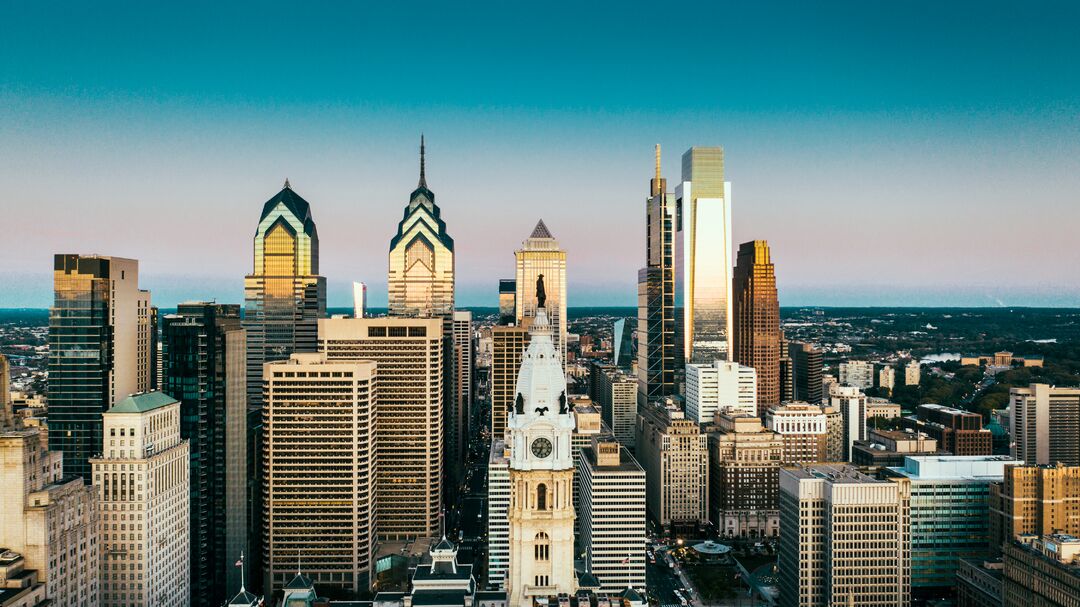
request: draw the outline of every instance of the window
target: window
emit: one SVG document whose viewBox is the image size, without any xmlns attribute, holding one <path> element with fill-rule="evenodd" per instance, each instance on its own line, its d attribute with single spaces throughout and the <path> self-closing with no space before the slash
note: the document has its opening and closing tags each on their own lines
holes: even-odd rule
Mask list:
<svg viewBox="0 0 1080 607">
<path fill-rule="evenodd" d="M 537 486 L 537 510 L 547 510 L 547 489 L 545 484 L 542 483 Z"/>
<path fill-rule="evenodd" d="M 550 560 L 550 543 L 548 535 L 544 532 L 540 532 L 535 536 L 534 547 L 534 556 L 536 561 L 546 561 Z"/>
</svg>

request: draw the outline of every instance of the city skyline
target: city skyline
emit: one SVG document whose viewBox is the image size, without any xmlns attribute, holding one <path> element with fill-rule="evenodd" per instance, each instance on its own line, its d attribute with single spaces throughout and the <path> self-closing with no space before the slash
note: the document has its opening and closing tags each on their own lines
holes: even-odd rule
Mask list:
<svg viewBox="0 0 1080 607">
<path fill-rule="evenodd" d="M 1050 250 L 1076 218 L 1072 192 L 1079 186 L 1080 85 L 1068 75 L 1080 48 L 1067 29 L 1080 8 L 1062 3 L 1018 15 L 1004 3 L 874 7 L 842 2 L 830 6 L 702 7 L 677 48 L 642 44 L 654 25 L 632 6 L 614 16 L 586 7 L 573 21 L 542 14 L 526 26 L 481 6 L 450 14 L 436 6 L 401 15 L 392 6 L 334 13 L 273 4 L 258 12 L 226 7 L 178 13 L 152 6 L 137 19 L 119 7 L 66 7 L 63 20 L 47 6 L 4 6 L 4 22 L 25 24 L 0 43 L 0 178 L 5 184 L 14 231 L 0 267 L 5 307 L 49 306 L 48 257 L 62 249 L 141 259 L 145 283 L 165 306 L 197 298 L 240 303 L 250 225 L 259 205 L 288 177 L 307 198 L 321 227 L 330 306 L 348 306 L 351 281 L 369 283 L 372 308 L 385 306 L 385 236 L 398 219 L 402 193 L 415 183 L 415 142 L 422 131 L 428 136 L 428 175 L 457 241 L 459 305 L 496 305 L 495 276 L 505 276 L 520 238 L 541 216 L 568 252 L 570 305 L 634 305 L 642 241 L 597 237 L 596 225 L 616 234 L 640 233 L 642 185 L 651 173 L 653 144 L 670 149 L 663 174 L 678 176 L 677 155 L 693 145 L 723 145 L 733 191 L 733 241 L 767 239 L 773 246 L 781 305 L 1076 305 L 1080 300 L 1080 252 Z M 647 96 L 644 75 L 655 72 L 673 86 L 671 95 Z M 425 33 L 426 45 L 401 45 L 397 23 Z M 198 237 L 161 238 L 159 209 L 168 209 L 169 227 Z M 678 80 L 689 72 L 703 75 L 692 94 L 678 93 Z M 173 41 L 182 33 L 199 41 L 178 53 Z M 713 46 L 717 22 L 737 23 Z M 286 33 L 292 45 L 263 44 Z M 96 210 L 77 217 L 68 212 L 75 205 Z M 109 227 L 131 226 L 121 241 Z M 568 192 L 553 197 L 551 183 Z M 545 45 L 557 33 L 562 45 Z"/>
</svg>

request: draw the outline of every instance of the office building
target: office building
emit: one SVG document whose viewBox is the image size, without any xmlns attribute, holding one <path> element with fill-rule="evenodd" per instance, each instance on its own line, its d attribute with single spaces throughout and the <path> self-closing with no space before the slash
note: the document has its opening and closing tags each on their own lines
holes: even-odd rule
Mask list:
<svg viewBox="0 0 1080 607">
<path fill-rule="evenodd" d="M 867 361 L 848 361 L 840 363 L 839 368 L 839 383 L 843 386 L 855 387 L 863 390 L 873 388 L 875 384 L 874 371 L 874 363 Z"/>
<path fill-rule="evenodd" d="M 992 433 L 983 427 L 982 418 L 980 414 L 935 404 L 923 404 L 916 407 L 915 415 L 903 418 L 901 422 L 905 428 L 930 435 L 938 441 L 940 450 L 956 455 L 990 455 L 992 451 Z"/>
<path fill-rule="evenodd" d="M 779 377 L 780 403 L 786 403 L 795 401 L 794 383 L 795 379 L 794 374 L 794 362 L 789 351 L 789 343 L 784 335 L 781 331 L 779 343 L 779 363 L 778 361 Z"/>
<path fill-rule="evenodd" d="M 590 367 L 590 397 L 599 408 L 603 421 L 612 432 L 620 444 L 632 450 L 635 446 L 636 423 L 638 408 L 638 383 L 636 378 L 625 374 L 617 368 L 593 363 Z"/>
<path fill-rule="evenodd" d="M 990 485 L 1002 480 L 1005 467 L 1019 463 L 1004 456 L 907 456 L 901 466 L 890 468 L 886 473 L 897 481 L 908 485 L 906 490 L 910 496 L 911 583 L 914 594 L 928 597 L 935 596 L 957 585 L 956 576 L 961 558 L 975 559 L 986 555 L 990 534 L 989 521 Z"/>
<path fill-rule="evenodd" d="M 794 369 L 794 400 L 816 405 L 823 403 L 822 366 L 823 352 L 811 344 L 802 342 L 791 342 L 788 350 Z"/>
<path fill-rule="evenodd" d="M 592 445 L 583 451 L 579 485 L 580 494 L 581 546 L 586 547 L 587 569 L 599 582 L 601 592 L 615 594 L 629 588 L 645 591 L 646 499 L 645 472 L 627 448 L 615 442 L 596 438 Z"/>
<path fill-rule="evenodd" d="M 633 328 L 626 318 L 616 320 L 613 326 L 613 337 L 612 341 L 614 365 L 618 368 L 626 371 L 630 371 L 632 367 L 634 359 L 633 355 L 632 334 Z"/>
<path fill-rule="evenodd" d="M 1080 602 L 1080 537 L 1067 534 L 1048 534 L 1043 536 L 1024 538 L 1024 542 L 1012 541 L 1006 544 L 1003 551 L 1002 588 L 1002 607 L 1076 607 Z"/>
<path fill-rule="evenodd" d="M 469 425 L 473 396 L 474 352 L 472 311 L 455 310 L 452 317 L 453 371 L 455 375 L 454 394 L 447 416 L 446 432 L 447 436 L 447 458 L 449 477 L 452 482 L 451 488 L 455 489 L 463 475 L 470 434 Z"/>
<path fill-rule="evenodd" d="M 420 152 L 420 175 L 417 187 L 411 194 L 396 233 L 390 242 L 388 280 L 389 312 L 390 316 L 424 317 L 450 315 L 454 309 L 455 269 L 454 241 L 448 234 L 433 192 L 428 189 L 425 173 L 425 148 L 422 136 Z"/>
<path fill-rule="evenodd" d="M 301 555 L 312 579 L 350 593 L 367 591 L 371 579 L 376 528 L 375 495 L 378 482 L 376 471 L 378 438 L 376 410 L 381 415 L 376 361 L 330 360 L 325 353 L 293 354 L 289 360 L 266 364 L 263 375 L 265 398 L 263 406 L 265 507 L 264 534 L 267 596 L 285 586 L 294 575 Z M 357 324 L 366 320 L 348 319 Z"/>
<path fill-rule="evenodd" d="M 901 483 L 877 480 L 842 465 L 816 465 L 811 467 L 782 469 L 780 473 L 780 523 L 783 530 L 778 547 L 778 574 L 779 606 L 786 607 L 864 606 L 869 607 L 908 607 L 910 599 L 909 497 Z"/>
<path fill-rule="evenodd" d="M 662 403 L 650 403 L 639 410 L 636 441 L 636 453 L 639 461 L 646 471 L 648 513 L 653 520 L 662 527 L 675 533 L 694 532 L 708 521 L 709 456 L 707 434 L 702 433 L 698 423 L 685 417 L 684 413 L 670 399 Z"/>
<path fill-rule="evenodd" d="M 828 458 L 828 433 L 827 418 L 821 407 L 802 402 L 793 402 L 780 406 L 771 408 L 766 414 L 765 423 L 767 429 L 779 435 L 783 445 L 781 462 L 787 465 L 834 461 Z"/>
<path fill-rule="evenodd" d="M 640 402 L 654 402 L 676 394 L 676 376 L 682 360 L 681 346 L 677 342 L 675 303 L 674 227 L 675 213 L 675 198 L 667 189 L 666 179 L 661 176 L 660 144 L 655 149 L 656 162 L 655 175 L 650 182 L 650 194 L 646 201 L 646 265 L 638 271 L 637 360 L 637 372 L 639 384 Z"/>
<path fill-rule="evenodd" d="M 516 268 L 515 323 L 527 327 L 535 316 L 539 305 L 536 290 L 539 278 L 543 277 L 546 312 L 552 327 L 556 348 L 565 367 L 567 338 L 566 297 L 566 255 L 541 218 L 519 250 L 515 251 Z"/>
<path fill-rule="evenodd" d="M 784 452 L 784 442 L 781 436 L 763 427 L 760 419 L 751 414 L 729 411 L 717 414 L 715 423 L 707 427 L 710 455 L 709 486 L 710 519 L 721 537 L 776 537 L 779 533 L 779 516 L 777 500 L 778 475 Z"/>
<path fill-rule="evenodd" d="M 138 288 L 138 264 L 136 260 L 110 257 L 59 254 L 54 256 L 54 305 L 50 310 L 48 336 L 49 354 L 48 369 L 49 437 L 51 449 L 64 452 L 65 473 L 83 477 L 89 485 L 91 477 L 89 458 L 101 450 L 102 413 L 112 405 L 130 394 L 149 390 L 151 386 L 152 348 L 150 292 Z"/>
<path fill-rule="evenodd" d="M 10 389 L 10 366 L 7 357 L 0 353 L 0 430 L 15 427 L 15 422 L 13 408 L 12 397 Z"/>
<path fill-rule="evenodd" d="M 513 279 L 499 279 L 498 299 L 499 303 L 499 317 L 498 324 L 508 325 L 514 323 L 516 316 L 516 281 Z"/>
<path fill-rule="evenodd" d="M 821 409 L 826 419 L 826 462 L 841 462 L 845 461 L 845 449 L 847 445 L 844 419 L 844 415 L 839 406 L 826 405 Z"/>
<path fill-rule="evenodd" d="M 523 326 L 503 326 L 499 325 L 491 328 L 492 346 L 491 385 L 491 440 L 504 437 L 509 410 L 513 405 L 516 394 L 517 377 L 523 355 L 529 343 L 529 331 Z"/>
<path fill-rule="evenodd" d="M 363 282 L 357 282 L 353 281 L 353 318 L 363 318 L 367 316 L 367 285 Z"/>
<path fill-rule="evenodd" d="M 737 362 L 755 369 L 757 380 L 757 415 L 763 418 L 768 408 L 781 403 L 780 362 L 781 357 L 780 344 L 779 309 L 774 268 L 771 258 L 768 243 L 762 239 L 740 244 L 733 279 L 733 359 Z"/>
<path fill-rule="evenodd" d="M 245 296 L 243 325 L 247 332 L 247 398 L 249 407 L 258 408 L 262 402 L 262 375 L 264 363 L 287 359 L 294 352 L 314 352 L 317 347 L 317 320 L 326 315 L 326 281 L 319 273 L 319 238 L 309 203 L 293 191 L 287 179 L 281 191 L 264 203 L 253 241 L 253 272 L 245 277 Z"/>
<path fill-rule="evenodd" d="M 488 551 L 486 588 L 505 590 L 506 576 L 509 565 L 509 511 L 511 488 L 509 468 L 509 447 L 503 438 L 493 438 L 488 462 L 487 511 L 487 537 Z"/>
<path fill-rule="evenodd" d="M 841 413 L 843 421 L 842 429 L 843 435 L 843 453 L 841 461 L 851 461 L 851 448 L 856 440 L 865 440 L 867 436 L 866 396 L 857 387 L 843 386 L 834 386 L 830 392 L 830 402 L 832 407 Z"/>
<path fill-rule="evenodd" d="M 899 418 L 902 413 L 901 405 L 890 402 L 888 399 L 877 397 L 868 397 L 866 406 L 868 421 L 874 418 L 891 419 Z"/>
<path fill-rule="evenodd" d="M 890 467 L 903 466 L 906 458 L 913 456 L 925 456 L 938 454 L 938 441 L 925 433 L 897 431 L 878 429 L 869 429 L 867 440 L 855 440 L 851 450 L 851 463 L 858 466 L 879 467 Z"/>
<path fill-rule="evenodd" d="M 1058 464 L 1053 466 L 1016 464 L 1004 466 L 1002 483 L 990 487 L 990 520 L 991 532 L 990 549 L 995 554 L 999 552 L 1002 545 L 1026 535 L 1043 535 L 1057 532 L 1080 536 L 1080 467 Z"/>
<path fill-rule="evenodd" d="M 919 361 L 915 360 L 910 360 L 904 367 L 905 386 L 916 386 L 920 384 L 921 380 L 921 367 Z"/>
<path fill-rule="evenodd" d="M 753 415 L 758 415 L 757 376 L 755 368 L 738 363 L 718 361 L 708 365 L 686 364 L 686 403 L 685 411 L 688 418 L 699 423 L 711 423 L 716 413 L 725 409 L 731 409 Z"/>
<path fill-rule="evenodd" d="M 247 545 L 247 493 L 242 473 L 235 476 L 236 486 L 230 485 L 227 478 L 229 466 L 246 466 L 246 332 L 241 327 L 239 305 L 199 302 L 178 304 L 177 313 L 162 317 L 163 392 L 180 401 L 180 437 L 188 442 L 190 453 L 190 557 L 193 606 L 216 607 L 227 598 L 223 592 L 239 581 L 228 579 L 239 551 L 251 552 Z M 229 455 L 240 459 L 230 462 Z"/>
<path fill-rule="evenodd" d="M 1003 587 L 1003 564 L 1000 559 L 992 560 L 981 559 L 960 559 L 956 575 L 956 607 L 1001 607 L 1003 603 L 1002 595 Z"/>
<path fill-rule="evenodd" d="M 731 193 L 730 182 L 724 181 L 723 152 L 722 147 L 692 147 L 682 156 L 682 180 L 675 190 L 674 237 L 675 264 L 675 311 L 677 319 L 677 341 L 682 343 L 684 362 L 696 364 L 710 364 L 715 360 L 732 361 L 730 343 L 733 330 L 732 324 Z"/>
<path fill-rule="evenodd" d="M 509 510 L 509 564 L 506 581 L 507 605 L 511 607 L 530 607 L 537 601 L 577 592 L 577 582 L 574 566 L 574 510 L 572 500 L 574 476 L 574 466 L 571 445 L 575 425 L 574 416 L 567 399 L 564 368 L 555 335 L 557 331 L 547 319 L 543 283 L 539 283 L 536 295 L 536 306 L 530 329 L 530 343 L 523 357 L 518 379 L 514 406 L 507 422 L 507 439 L 510 445 L 509 472 L 511 490 Z"/>
<path fill-rule="evenodd" d="M 53 606 L 96 607 L 102 603 L 99 588 L 100 565 L 99 508 L 96 489 L 77 476 L 64 475 L 61 451 L 49 451 L 48 435 L 38 427 L 18 428 L 9 427 L 0 428 L 0 523 L 0 546 L 21 556 L 24 570 L 36 570 L 37 579 L 45 586 L 45 595 Z M 6 564 L 0 555 L 0 568 L 7 567 L 9 580 L 19 565 L 15 558 Z"/>
<path fill-rule="evenodd" d="M 189 443 L 180 436 L 181 410 L 179 401 L 161 392 L 155 391 L 128 396 L 104 413 L 104 436 L 101 456 L 91 459 L 100 508 L 98 542 L 101 553 L 100 594 L 102 607 L 124 607 L 132 605 L 160 605 L 164 607 L 187 607 L 191 596 L 189 530 Z"/>
<path fill-rule="evenodd" d="M 1053 465 L 1059 462 L 1069 466 L 1080 466 L 1080 388 L 1066 388 L 1033 383 L 1026 388 L 1010 388 L 1010 403 L 1011 417 L 1010 428 L 1013 439 L 1013 456 L 1030 464 Z"/>
<path fill-rule="evenodd" d="M 454 397 L 448 390 L 445 376 L 447 348 L 443 341 L 443 321 L 439 318 L 384 318 L 362 319 L 324 319 L 319 322 L 320 350 L 326 354 L 328 362 L 355 361 L 374 361 L 378 366 L 376 381 L 378 400 L 378 414 L 376 424 L 376 497 L 379 539 L 393 541 L 422 537 L 433 537 L 438 534 L 440 505 L 443 496 L 444 420 L 448 399 Z"/>
</svg>

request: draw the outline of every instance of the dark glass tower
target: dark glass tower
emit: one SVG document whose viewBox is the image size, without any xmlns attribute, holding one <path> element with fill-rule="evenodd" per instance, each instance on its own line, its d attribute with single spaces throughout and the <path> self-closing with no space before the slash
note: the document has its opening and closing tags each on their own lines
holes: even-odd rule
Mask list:
<svg viewBox="0 0 1080 607">
<path fill-rule="evenodd" d="M 192 606 L 215 607 L 226 599 L 227 576 L 239 554 L 227 554 L 227 532 L 230 528 L 230 514 L 239 508 L 241 513 L 248 505 L 231 503 L 227 490 L 228 446 L 227 421 L 237 421 L 241 429 L 239 437 L 231 437 L 243 444 L 246 424 L 246 387 L 242 377 L 229 377 L 238 371 L 243 375 L 245 364 L 245 350 L 238 304 L 180 303 L 176 313 L 162 318 L 164 392 L 181 402 L 181 436 L 190 443 L 190 555 Z M 229 340 L 229 332 L 236 332 L 238 340 Z M 246 456 L 239 464 L 241 470 L 246 468 Z M 246 527 L 235 531 L 246 537 Z M 238 482 L 245 483 L 243 476 Z"/>
<path fill-rule="evenodd" d="M 823 352 L 809 343 L 797 342 L 792 342 L 788 349 L 794 369 L 794 399 L 814 404 L 821 404 L 823 400 Z"/>
<path fill-rule="evenodd" d="M 656 173 L 650 184 L 650 195 L 646 203 L 647 220 L 646 231 L 646 265 L 638 273 L 638 292 L 637 345 L 639 401 L 653 402 L 676 393 L 677 370 L 682 358 L 676 344 L 675 289 L 675 273 L 673 247 L 675 199 L 666 191 L 666 180 L 660 176 L 660 146 L 656 145 Z"/>
</svg>

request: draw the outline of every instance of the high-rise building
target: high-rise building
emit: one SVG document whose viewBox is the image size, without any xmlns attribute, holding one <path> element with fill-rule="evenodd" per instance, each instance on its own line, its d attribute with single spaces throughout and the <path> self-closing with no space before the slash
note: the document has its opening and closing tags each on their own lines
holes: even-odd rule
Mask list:
<svg viewBox="0 0 1080 607">
<path fill-rule="evenodd" d="M 839 363 L 839 383 L 844 386 L 854 387 L 864 390 L 874 387 L 874 363 L 867 361 L 860 361 L 856 360 Z"/>
<path fill-rule="evenodd" d="M 733 332 L 732 336 L 733 360 L 755 369 L 757 380 L 757 415 L 763 418 L 768 408 L 781 403 L 780 364 L 781 355 L 780 346 L 779 307 L 774 270 L 768 243 L 762 239 L 740 244 L 733 280 Z"/>
<path fill-rule="evenodd" d="M 915 414 L 900 420 L 904 427 L 911 430 L 928 434 L 936 439 L 941 450 L 954 455 L 991 455 L 993 436 L 989 430 L 983 428 L 982 416 L 976 413 L 930 403 L 917 406 Z"/>
<path fill-rule="evenodd" d="M 644 590 L 646 581 L 645 570 L 646 520 L 645 491 L 645 472 L 627 449 L 618 443 L 597 438 L 589 448 L 583 450 L 579 484 L 580 494 L 581 544 L 586 547 L 587 569 L 598 581 L 602 592 L 615 594 L 629 588 Z"/>
<path fill-rule="evenodd" d="M 98 538 L 101 552 L 100 593 L 102 607 L 125 607 L 131 605 L 160 605 L 170 607 L 186 607 L 191 599 L 189 532 L 189 443 L 180 436 L 181 411 L 179 401 L 161 392 L 155 391 L 128 396 L 104 413 L 104 438 L 100 456 L 91 460 L 101 511 Z M 136 583 L 132 571 L 142 572 Z M 129 533 L 137 527 L 139 533 Z"/>
<path fill-rule="evenodd" d="M 685 411 L 688 418 L 699 423 L 711 423 L 717 412 L 728 408 L 752 415 L 758 415 L 757 376 L 755 368 L 738 363 L 719 361 L 709 364 L 686 364 L 686 402 Z"/>
<path fill-rule="evenodd" d="M 487 535 L 488 553 L 486 586 L 493 589 L 505 589 L 507 571 L 509 566 L 509 511 L 511 488 L 509 465 L 509 448 L 504 438 L 493 436 L 488 464 L 487 509 Z"/>
<path fill-rule="evenodd" d="M 376 526 L 377 411 L 381 405 L 375 361 L 330 360 L 325 353 L 307 353 L 264 366 L 265 397 L 263 408 L 265 442 L 264 473 L 265 497 L 264 536 L 267 596 L 286 585 L 296 572 L 298 555 L 303 554 L 310 576 L 319 583 L 355 593 L 367 590 L 372 573 Z M 348 319 L 359 324 L 367 321 Z"/>
<path fill-rule="evenodd" d="M 1032 384 L 1026 388 L 1010 388 L 1011 432 L 1014 440 L 1013 456 L 1029 464 L 1052 465 L 1060 462 L 1070 466 L 1080 466 L 1080 388 L 1066 388 L 1040 384 Z"/>
<path fill-rule="evenodd" d="M 841 410 L 838 406 L 827 405 L 822 408 L 822 412 L 826 419 L 826 462 L 841 462 L 845 461 L 846 434 L 845 427 L 845 417 Z"/>
<path fill-rule="evenodd" d="M 363 282 L 357 282 L 353 281 L 353 318 L 363 318 L 367 316 L 367 285 Z"/>
<path fill-rule="evenodd" d="M 102 413 L 116 402 L 131 394 L 150 390 L 152 357 L 150 292 L 138 289 L 138 264 L 137 260 L 109 257 L 57 254 L 54 259 L 54 305 L 50 310 L 48 339 L 49 351 L 48 375 L 49 435 L 51 448 L 64 453 L 65 473 L 83 477 L 89 483 L 92 477 L 88 458 L 100 451 L 102 438 Z"/>
<path fill-rule="evenodd" d="M 469 439 L 469 422 L 472 403 L 473 377 L 473 348 L 472 313 L 468 311 L 454 310 L 452 317 L 452 333 L 454 385 L 454 395 L 450 401 L 446 416 L 446 469 L 450 483 L 447 490 L 454 495 L 464 472 Z"/>
<path fill-rule="evenodd" d="M 685 417 L 684 413 L 670 399 L 662 403 L 650 403 L 639 410 L 636 441 L 636 453 L 639 461 L 646 470 L 648 512 L 651 518 L 664 528 L 677 532 L 696 531 L 708 521 L 709 455 L 707 434 L 703 433 L 698 423 Z"/>
<path fill-rule="evenodd" d="M 794 399 L 812 404 L 819 404 L 823 403 L 822 368 L 822 351 L 811 344 L 802 342 L 791 342 L 789 346 L 789 353 L 794 369 Z"/>
<path fill-rule="evenodd" d="M 1080 538 L 1072 535 L 1058 534 L 1047 534 L 1039 537 L 1025 538 L 1025 542 L 1011 541 L 1005 545 L 1002 573 L 1002 607 L 1075 607 L 1080 596 Z"/>
<path fill-rule="evenodd" d="M 790 354 L 789 347 L 789 343 L 781 330 L 779 344 L 779 350 L 780 356 L 778 364 L 779 372 L 779 381 L 780 403 L 795 402 L 794 373 L 794 362 Z"/>
<path fill-rule="evenodd" d="M 574 510 L 572 502 L 574 467 L 571 445 L 575 422 L 567 395 L 564 369 L 555 338 L 555 329 L 547 319 L 543 283 L 537 288 L 536 307 L 530 329 L 531 338 L 519 372 L 514 406 L 507 423 L 507 434 L 510 447 L 509 472 L 511 489 L 509 511 L 509 565 L 506 585 L 509 607 L 531 607 L 537 599 L 575 593 L 577 586 L 574 564 Z"/>
<path fill-rule="evenodd" d="M 264 203 L 253 241 L 253 272 L 245 277 L 245 303 L 243 325 L 247 332 L 247 398 L 249 406 L 256 408 L 262 403 L 262 372 L 264 363 L 287 359 L 294 352 L 315 352 L 317 345 L 317 320 L 326 314 L 326 281 L 319 273 L 319 238 L 309 203 L 293 191 L 287 179 L 281 191 Z"/>
<path fill-rule="evenodd" d="M 406 318 L 385 317 L 362 319 L 336 318 L 319 320 L 320 351 L 325 353 L 329 362 L 373 360 L 378 366 L 375 381 L 378 398 L 378 413 L 376 421 L 376 474 L 375 489 L 379 538 L 392 541 L 421 537 L 433 537 L 438 535 L 440 506 L 443 494 L 444 434 L 444 417 L 448 408 L 447 401 L 452 398 L 445 375 L 447 350 L 441 318 Z"/>
<path fill-rule="evenodd" d="M 420 175 L 417 187 L 411 194 L 396 234 L 390 241 L 388 283 L 390 316 L 426 317 L 452 314 L 454 307 L 455 271 L 454 240 L 448 234 L 433 192 L 428 189 L 425 173 L 425 147 L 422 136 L 420 152 Z"/>
<path fill-rule="evenodd" d="M 732 301 L 732 282 L 731 191 L 730 182 L 724 181 L 723 151 L 722 147 L 692 147 L 682 156 L 682 182 L 675 188 L 674 237 L 675 296 L 674 301 L 678 332 L 677 342 L 682 342 L 685 363 L 710 364 L 715 360 L 733 360 L 730 341 L 733 332 Z"/>
<path fill-rule="evenodd" d="M 842 461 L 851 461 L 851 448 L 856 440 L 865 440 L 867 436 L 866 415 L 867 398 L 858 388 L 849 386 L 834 386 L 830 393 L 830 402 L 832 407 L 841 413 L 843 421 L 843 450 Z"/>
<path fill-rule="evenodd" d="M 491 328 L 492 344 L 491 389 L 491 433 L 492 441 L 505 437 L 507 417 L 515 399 L 517 378 L 523 355 L 529 343 L 529 331 L 523 326 L 504 326 L 500 325 Z"/>
<path fill-rule="evenodd" d="M 778 552 L 778 572 L 779 606 L 784 607 L 860 606 L 865 607 L 908 607 L 910 600 L 910 584 L 909 498 L 903 484 L 871 478 L 848 466 L 816 465 L 811 467 L 782 469 L 780 473 L 780 524 L 784 531 L 780 536 Z"/>
<path fill-rule="evenodd" d="M 539 306 L 536 290 L 539 278 L 543 277 L 546 312 L 552 327 L 554 343 L 565 367 L 567 338 L 566 297 L 566 254 L 541 218 L 519 250 L 515 251 L 516 275 L 515 315 L 517 324 L 528 327 Z"/>
<path fill-rule="evenodd" d="M 499 284 L 499 323 L 504 325 L 513 324 L 516 317 L 516 281 L 513 279 L 500 279 Z"/>
<path fill-rule="evenodd" d="M 612 341 L 613 353 L 613 363 L 617 368 L 629 371 L 633 363 L 632 340 L 632 328 L 626 318 L 615 320 L 613 327 L 613 337 Z"/>
<path fill-rule="evenodd" d="M 10 366 L 7 357 L 0 353 L 0 430 L 11 428 L 15 427 L 15 422 L 10 391 Z"/>
<path fill-rule="evenodd" d="M 199 302 L 178 304 L 176 313 L 162 317 L 163 392 L 180 401 L 180 437 L 188 442 L 190 453 L 190 578 L 193 606 L 216 607 L 227 598 L 226 589 L 236 586 L 228 580 L 240 551 L 251 552 L 246 543 L 246 517 L 247 493 L 243 474 L 236 475 L 236 487 L 228 483 L 228 467 L 246 465 L 246 442 L 243 432 L 246 422 L 246 333 L 241 326 L 239 305 Z M 239 431 L 234 427 L 230 433 L 229 422 L 240 423 Z M 230 463 L 229 455 L 243 458 Z"/>
<path fill-rule="evenodd" d="M 632 450 L 635 446 L 636 423 L 638 407 L 638 384 L 636 379 L 611 366 L 598 365 L 594 363 L 590 370 L 590 396 L 599 407 L 603 421 L 612 432 L 620 444 Z"/>
<path fill-rule="evenodd" d="M 889 476 L 906 485 L 910 498 L 911 585 L 915 593 L 937 592 L 957 586 L 956 575 L 961 558 L 978 558 L 986 555 L 990 535 L 989 522 L 990 485 L 1001 480 L 1006 466 L 1019 463 L 1006 456 L 907 456 L 901 466 L 887 469 Z"/>
<path fill-rule="evenodd" d="M 831 461 L 828 456 L 827 418 L 821 407 L 801 402 L 792 402 L 769 410 L 766 415 L 765 422 L 766 427 L 780 436 L 783 443 L 782 463 L 789 465 Z"/>
<path fill-rule="evenodd" d="M 906 364 L 904 368 L 905 378 L 905 386 L 916 386 L 920 384 L 921 378 L 921 367 L 918 360 L 912 360 Z"/>
<path fill-rule="evenodd" d="M 654 402 L 676 394 L 676 376 L 682 357 L 681 347 L 676 343 L 675 284 L 675 258 L 674 245 L 675 197 L 667 191 L 666 180 L 661 176 L 660 145 L 656 145 L 656 172 L 650 183 L 650 196 L 646 200 L 646 265 L 638 272 L 637 359 L 637 370 L 641 403 Z"/>
<path fill-rule="evenodd" d="M 877 386 L 888 394 L 891 394 L 895 388 L 896 380 L 895 368 L 891 366 L 883 366 L 878 372 L 878 379 Z"/>
<path fill-rule="evenodd" d="M 98 538 L 99 504 L 95 489 L 80 478 L 64 474 L 61 451 L 50 451 L 46 433 L 35 427 L 19 429 L 8 426 L 0 429 L 0 526 L 0 546 L 22 555 L 24 569 L 36 570 L 38 579 L 45 585 L 45 594 L 52 606 L 95 607 L 102 604 L 99 586 L 100 566 L 100 546 L 106 542 Z M 0 556 L 0 569 L 7 565 Z M 20 575 L 19 584 L 28 579 Z M 9 581 L 14 572 L 8 568 Z"/>
<path fill-rule="evenodd" d="M 993 553 L 999 553 L 1002 545 L 1026 535 L 1042 535 L 1057 532 L 1080 536 L 1080 467 L 1059 464 L 1053 466 L 1041 465 L 1008 465 L 1004 467 L 1002 483 L 994 483 L 990 490 L 990 548 Z"/>
<path fill-rule="evenodd" d="M 749 413 L 728 410 L 716 416 L 715 423 L 707 426 L 710 456 L 709 486 L 710 521 L 715 525 L 718 535 L 729 537 L 776 537 L 779 533 L 779 517 L 777 500 L 778 476 L 784 452 L 784 441 L 780 435 L 764 428 L 760 419 Z"/>
</svg>

